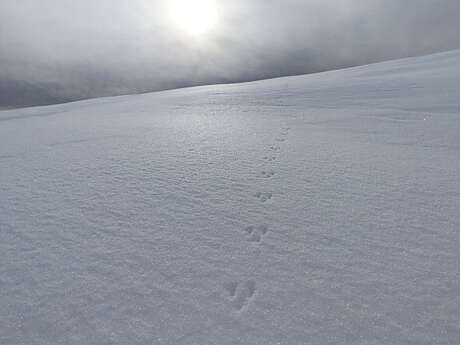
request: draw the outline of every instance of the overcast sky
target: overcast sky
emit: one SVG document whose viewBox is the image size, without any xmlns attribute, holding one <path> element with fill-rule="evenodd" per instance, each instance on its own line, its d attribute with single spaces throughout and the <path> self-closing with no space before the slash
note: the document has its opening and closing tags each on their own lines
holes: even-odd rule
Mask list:
<svg viewBox="0 0 460 345">
<path fill-rule="evenodd" d="M 17 106 L 58 102 L 100 96 L 142 92 L 192 85 L 242 81 L 287 75 L 301 74 L 395 58 L 460 48 L 460 0 L 216 0 L 218 21 L 213 30 L 198 38 L 182 32 L 172 20 L 168 0 L 0 0 L 0 106 Z"/>
</svg>

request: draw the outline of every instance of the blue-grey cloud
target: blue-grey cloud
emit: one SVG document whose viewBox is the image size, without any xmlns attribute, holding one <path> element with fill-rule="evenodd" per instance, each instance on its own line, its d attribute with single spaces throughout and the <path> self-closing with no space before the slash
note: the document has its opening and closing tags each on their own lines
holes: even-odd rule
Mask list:
<svg viewBox="0 0 460 345">
<path fill-rule="evenodd" d="M 279 76 L 308 73 L 401 57 L 459 48 L 460 18 L 460 2 L 456 0 L 328 0 L 251 0 L 217 1 L 220 15 L 219 27 L 204 40 L 197 40 L 177 33 L 171 26 L 164 10 L 168 0 L 40 0 L 1 0 L 0 5 L 0 106 L 17 106 L 60 102 L 92 97 L 152 91 L 170 88 L 211 83 L 244 81 Z"/>
</svg>

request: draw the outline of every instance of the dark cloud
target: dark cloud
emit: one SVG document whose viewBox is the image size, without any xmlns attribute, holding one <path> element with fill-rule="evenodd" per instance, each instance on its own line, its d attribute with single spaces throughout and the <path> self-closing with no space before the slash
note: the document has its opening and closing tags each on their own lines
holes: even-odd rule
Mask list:
<svg viewBox="0 0 460 345">
<path fill-rule="evenodd" d="M 278 76 L 308 73 L 401 57 L 428 53 L 460 47 L 460 2 L 456 0 L 320 0 L 246 0 L 218 1 L 220 22 L 217 30 L 204 40 L 194 39 L 178 33 L 170 24 L 165 9 L 167 1 L 139 0 L 1 0 L 0 5 L 0 106 L 16 106 L 53 103 L 92 97 L 159 90 L 170 88 L 211 83 L 244 81 Z"/>
</svg>

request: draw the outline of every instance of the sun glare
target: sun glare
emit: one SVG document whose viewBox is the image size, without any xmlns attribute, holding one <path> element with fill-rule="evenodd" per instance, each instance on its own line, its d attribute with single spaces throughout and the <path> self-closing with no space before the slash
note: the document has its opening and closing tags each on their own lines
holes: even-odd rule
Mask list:
<svg viewBox="0 0 460 345">
<path fill-rule="evenodd" d="M 176 27 L 187 34 L 194 36 L 201 36 L 210 32 L 217 26 L 218 18 L 218 14 L 216 2 L 215 0 L 172 0 L 170 9 L 173 22 Z"/>
</svg>

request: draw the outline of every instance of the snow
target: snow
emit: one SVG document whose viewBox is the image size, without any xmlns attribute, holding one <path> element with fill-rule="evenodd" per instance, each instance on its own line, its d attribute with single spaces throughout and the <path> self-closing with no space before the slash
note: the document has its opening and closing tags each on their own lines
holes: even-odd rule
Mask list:
<svg viewBox="0 0 460 345">
<path fill-rule="evenodd" d="M 106 98 L 52 106 L 0 111 L 0 344 L 156 344 L 163 345 L 446 344 L 460 344 L 460 50 L 446 53 L 395 61 L 332 72 L 249 83 L 192 88 L 141 95 Z"/>
</svg>

